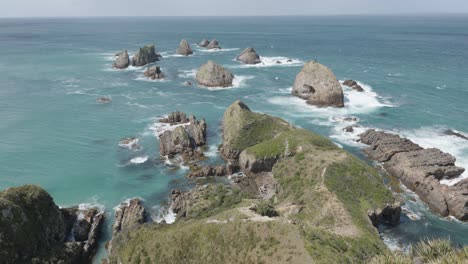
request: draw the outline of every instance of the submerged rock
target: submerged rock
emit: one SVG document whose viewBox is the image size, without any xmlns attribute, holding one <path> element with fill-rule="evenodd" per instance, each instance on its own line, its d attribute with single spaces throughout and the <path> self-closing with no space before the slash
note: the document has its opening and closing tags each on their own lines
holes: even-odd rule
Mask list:
<svg viewBox="0 0 468 264">
<path fill-rule="evenodd" d="M 306 64 L 296 77 L 292 92 L 292 94 L 308 101 L 307 103 L 321 107 L 331 106 L 334 107 L 344 107 L 344 97 L 342 88 L 332 71 L 325 66 L 315 61 L 311 61 Z"/>
<path fill-rule="evenodd" d="M 221 46 L 220 46 L 218 41 L 215 39 L 214 39 L 205 47 L 208 49 L 221 49 Z"/>
<path fill-rule="evenodd" d="M 203 47 L 207 47 L 210 43 L 210 41 L 206 39 L 203 39 L 202 41 L 198 43 L 198 46 Z"/>
<path fill-rule="evenodd" d="M 347 80 L 343 82 L 343 85 L 345 85 L 359 92 L 363 92 L 364 90 L 356 81 L 352 80 Z"/>
<path fill-rule="evenodd" d="M 463 139 L 468 140 L 468 136 L 465 135 L 459 132 L 455 131 L 451 129 L 447 129 L 449 130 L 445 130 L 444 133 L 446 135 L 453 136 Z"/>
<path fill-rule="evenodd" d="M 165 77 L 164 72 L 163 74 L 159 66 L 153 66 L 149 68 L 144 72 L 144 76 L 152 80 L 157 80 L 166 78 Z"/>
<path fill-rule="evenodd" d="M 123 69 L 127 68 L 130 64 L 130 61 L 129 56 L 127 50 L 125 50 L 115 54 L 116 58 L 113 64 L 113 68 L 119 69 Z"/>
<path fill-rule="evenodd" d="M 144 66 L 144 65 L 158 61 L 161 57 L 160 55 L 155 52 L 155 45 L 151 44 L 143 47 L 139 49 L 138 53 L 136 53 L 132 59 L 132 66 Z"/>
<path fill-rule="evenodd" d="M 205 64 L 201 66 L 197 72 L 196 76 L 196 80 L 198 84 L 203 86 L 210 87 L 228 87 L 232 86 L 234 75 L 223 67 L 210 60 Z"/>
<path fill-rule="evenodd" d="M 237 60 L 242 62 L 246 64 L 256 64 L 261 63 L 260 57 L 253 48 L 246 48 L 237 58 Z"/>
<path fill-rule="evenodd" d="M 396 177 L 407 187 L 414 192 L 436 212 L 444 216 L 452 215 L 460 220 L 464 221 L 468 220 L 468 184 L 461 182 L 453 186 L 442 185 L 439 181 L 443 179 L 451 179 L 459 176 L 466 170 L 455 165 L 456 158 L 437 149 L 431 148 L 425 149 L 407 139 L 401 138 L 397 135 L 373 130 L 369 130 L 360 135 L 360 142 L 371 146 L 363 151 L 371 158 L 380 162 L 385 162 L 384 167 L 391 175 Z"/>
<path fill-rule="evenodd" d="M 113 100 L 110 98 L 106 97 L 103 97 L 96 99 L 96 102 L 101 103 L 109 103 Z"/>
<path fill-rule="evenodd" d="M 193 54 L 193 52 L 187 40 L 183 39 L 182 39 L 176 52 L 181 55 L 188 56 L 192 54 Z"/>
</svg>

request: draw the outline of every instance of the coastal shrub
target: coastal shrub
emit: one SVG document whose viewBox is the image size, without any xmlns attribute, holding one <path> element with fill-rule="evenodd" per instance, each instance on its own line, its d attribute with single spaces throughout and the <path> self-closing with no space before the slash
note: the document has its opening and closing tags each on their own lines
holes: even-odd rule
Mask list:
<svg viewBox="0 0 468 264">
<path fill-rule="evenodd" d="M 276 217 L 279 216 L 278 212 L 276 211 L 274 207 L 270 202 L 262 201 L 254 207 L 254 211 L 262 216 L 272 217 Z"/>
<path fill-rule="evenodd" d="M 412 247 L 413 255 L 416 256 L 426 263 L 433 261 L 435 261 L 439 258 L 451 255 L 455 253 L 455 249 L 449 240 L 445 239 L 435 239 L 433 240 L 428 240 L 422 241 Z"/>
</svg>

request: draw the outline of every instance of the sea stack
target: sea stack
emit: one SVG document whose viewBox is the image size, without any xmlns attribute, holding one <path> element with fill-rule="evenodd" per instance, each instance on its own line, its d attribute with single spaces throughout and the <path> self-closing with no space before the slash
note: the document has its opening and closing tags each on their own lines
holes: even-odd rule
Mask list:
<svg viewBox="0 0 468 264">
<path fill-rule="evenodd" d="M 215 39 L 214 39 L 205 47 L 208 49 L 221 49 L 221 46 L 220 46 L 218 41 Z"/>
<path fill-rule="evenodd" d="M 203 47 L 207 47 L 210 43 L 207 39 L 203 39 L 202 41 L 198 43 L 198 46 Z"/>
<path fill-rule="evenodd" d="M 113 64 L 113 68 L 119 69 L 123 69 L 127 68 L 130 64 L 130 61 L 129 56 L 127 50 L 125 50 L 115 54 L 115 60 Z"/>
<path fill-rule="evenodd" d="M 182 39 L 176 52 L 181 55 L 185 56 L 189 56 L 189 55 L 193 54 L 193 52 L 187 40 L 183 39 Z"/>
<path fill-rule="evenodd" d="M 293 88 L 292 94 L 306 100 L 308 104 L 315 105 L 321 107 L 325 107 L 329 106 L 334 107 L 344 107 L 344 97 L 342 87 L 331 70 L 316 61 L 309 61 L 297 75 Z"/>
<path fill-rule="evenodd" d="M 144 72 L 144 76 L 152 80 L 160 79 L 164 79 L 165 77 L 164 72 L 163 74 L 159 66 L 153 66 L 149 68 Z"/>
<path fill-rule="evenodd" d="M 155 52 L 155 45 L 151 44 L 143 47 L 139 49 L 138 53 L 135 54 L 132 60 L 132 66 L 144 66 L 144 65 L 158 61 L 161 56 Z"/>
<path fill-rule="evenodd" d="M 246 64 L 257 64 L 261 62 L 260 57 L 255 50 L 255 49 L 248 47 L 236 58 L 237 60 Z"/>
<path fill-rule="evenodd" d="M 228 87 L 232 86 L 233 78 L 234 80 L 234 75 L 223 67 L 210 60 L 205 64 L 200 67 L 196 75 L 196 80 L 198 84 L 203 86 L 210 87 Z"/>
</svg>

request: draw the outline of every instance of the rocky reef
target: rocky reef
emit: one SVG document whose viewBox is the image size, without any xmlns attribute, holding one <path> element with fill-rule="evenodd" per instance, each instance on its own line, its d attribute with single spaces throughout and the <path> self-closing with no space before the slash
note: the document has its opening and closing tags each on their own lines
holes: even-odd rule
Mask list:
<svg viewBox="0 0 468 264">
<path fill-rule="evenodd" d="M 344 97 L 342 87 L 331 70 L 316 61 L 311 61 L 307 63 L 297 75 L 293 87 L 292 94 L 306 100 L 308 104 L 315 105 L 321 107 L 325 107 L 329 106 L 334 107 L 344 107 Z"/>
<path fill-rule="evenodd" d="M 398 224 L 401 208 L 383 183 L 381 175 L 373 168 L 336 146 L 329 140 L 311 132 L 294 127 L 282 119 L 252 111 L 242 101 L 236 101 L 225 111 L 222 123 L 223 141 L 220 151 L 228 164 L 226 173 L 240 172 L 230 185 L 212 183 L 195 186 L 191 191 L 173 190 L 170 195 L 170 208 L 177 216 L 177 221 L 170 225 L 152 223 L 140 225 L 124 235 L 117 235 L 118 241 L 114 240 L 109 259 L 117 261 L 112 263 L 187 263 L 234 263 L 254 263 L 258 260 L 268 263 L 363 263 L 388 250 L 380 238 L 374 225 L 385 222 Z M 194 177 L 221 173 L 224 166 L 203 166 L 194 171 Z M 167 117 L 167 122 L 176 123 L 188 120 L 183 115 L 175 114 Z M 265 196 L 265 188 L 272 190 Z"/>
<path fill-rule="evenodd" d="M 255 50 L 255 49 L 249 47 L 249 48 L 244 49 L 242 52 L 236 59 L 237 60 L 246 64 L 256 64 L 261 63 L 260 57 Z"/>
<path fill-rule="evenodd" d="M 155 51 L 155 45 L 151 44 L 143 47 L 139 49 L 139 50 L 134 56 L 132 59 L 132 66 L 142 66 L 158 61 L 161 57 L 161 55 L 157 54 Z"/>
<path fill-rule="evenodd" d="M 409 140 L 394 134 L 373 130 L 371 129 L 360 135 L 360 142 L 371 146 L 363 151 L 372 159 L 383 163 L 385 169 L 393 176 L 399 179 L 404 185 L 417 194 L 423 201 L 427 203 L 432 210 L 443 216 L 451 215 L 460 220 L 468 221 L 468 179 L 463 180 L 452 186 L 448 186 L 440 183 L 441 179 L 451 179 L 457 177 L 463 173 L 465 169 L 455 166 L 455 157 L 438 149 L 431 148 L 425 149 Z"/>
<path fill-rule="evenodd" d="M 343 85 L 345 85 L 359 92 L 363 92 L 364 90 L 356 81 L 352 80 L 345 80 L 343 83 Z"/>
<path fill-rule="evenodd" d="M 152 80 L 157 80 L 164 79 L 165 77 L 164 73 L 161 70 L 159 66 L 153 66 L 149 68 L 144 72 L 144 76 Z"/>
<path fill-rule="evenodd" d="M 83 209 L 75 208 L 59 208 L 48 193 L 40 187 L 33 185 L 18 186 L 0 192 L 0 258 L 3 263 L 91 263 L 97 248 L 97 242 L 104 219 L 104 213 L 92 208 Z"/>
<path fill-rule="evenodd" d="M 174 127 L 173 129 L 165 131 L 159 136 L 160 144 L 160 152 L 161 156 L 167 156 L 170 158 L 180 155 L 185 160 L 191 160 L 201 158 L 203 154 L 199 147 L 206 144 L 206 137 L 207 125 L 204 119 L 198 120 L 192 115 L 187 118 L 186 114 L 182 112 L 173 112 L 166 118 L 160 120 L 161 123 L 167 123 Z"/>
<path fill-rule="evenodd" d="M 182 39 L 177 50 L 176 49 L 177 54 L 185 56 L 188 56 L 193 54 L 193 52 L 187 40 L 183 39 Z"/>
<path fill-rule="evenodd" d="M 234 75 L 223 67 L 210 60 L 205 64 L 202 65 L 198 70 L 196 74 L 196 80 L 198 84 L 203 86 L 210 87 L 227 87 L 232 86 L 233 78 L 234 80 Z"/>
<path fill-rule="evenodd" d="M 123 69 L 127 68 L 130 64 L 130 61 L 129 56 L 127 50 L 125 50 L 115 54 L 116 58 L 113 64 L 113 68 L 119 69 Z"/>
</svg>

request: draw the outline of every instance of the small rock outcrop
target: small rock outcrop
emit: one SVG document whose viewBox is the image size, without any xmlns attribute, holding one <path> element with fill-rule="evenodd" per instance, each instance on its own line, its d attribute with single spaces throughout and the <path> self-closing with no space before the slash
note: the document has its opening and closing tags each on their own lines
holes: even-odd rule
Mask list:
<svg viewBox="0 0 468 264">
<path fill-rule="evenodd" d="M 215 39 L 214 39 L 205 47 L 208 49 L 221 49 L 221 46 L 220 46 L 218 41 Z"/>
<path fill-rule="evenodd" d="M 165 77 L 164 73 L 161 70 L 159 66 L 153 66 L 149 68 L 144 72 L 144 76 L 152 80 L 157 80 L 164 79 Z"/>
<path fill-rule="evenodd" d="M 398 178 L 404 185 L 417 194 L 423 201 L 427 203 L 432 210 L 443 216 L 451 215 L 463 221 L 468 221 L 468 180 L 464 180 L 452 186 L 448 186 L 440 183 L 441 179 L 451 179 L 459 176 L 464 172 L 464 168 L 457 167 L 455 164 L 456 159 L 451 155 L 434 148 L 425 149 L 407 139 L 402 138 L 397 135 L 371 129 L 360 135 L 360 142 L 371 146 L 363 151 L 372 159 L 384 163 L 384 168 L 393 176 Z"/>
<path fill-rule="evenodd" d="M 293 87 L 292 94 L 306 100 L 308 104 L 324 107 L 330 106 L 335 107 L 344 107 L 344 97 L 342 88 L 332 71 L 325 66 L 315 61 L 311 61 L 306 64 L 301 71 L 297 74 L 295 82 Z"/>
<path fill-rule="evenodd" d="M 261 63 L 260 57 L 254 49 L 249 47 L 250 48 L 247 48 L 236 58 L 237 60 L 246 64 L 256 64 Z"/>
<path fill-rule="evenodd" d="M 207 47 L 210 43 L 210 41 L 206 39 L 203 39 L 202 41 L 198 43 L 198 46 L 203 47 Z"/>
<path fill-rule="evenodd" d="M 105 104 L 105 103 L 109 103 L 113 100 L 111 98 L 105 97 L 101 97 L 95 100 L 97 101 L 95 102 Z"/>
<path fill-rule="evenodd" d="M 198 84 L 203 86 L 210 87 L 228 87 L 232 86 L 234 75 L 223 67 L 210 60 L 205 64 L 201 66 L 197 72 L 196 76 L 196 80 Z"/>
<path fill-rule="evenodd" d="M 155 52 L 155 45 L 151 44 L 143 47 L 139 49 L 138 53 L 136 53 L 132 59 L 132 66 L 142 66 L 158 61 L 161 57 L 160 55 Z"/>
<path fill-rule="evenodd" d="M 369 218 L 374 226 L 377 227 L 382 223 L 387 224 L 394 226 L 398 225 L 400 223 L 400 219 L 402 208 L 400 202 L 396 202 L 392 204 L 388 204 L 382 209 L 377 209 L 369 211 L 368 214 Z"/>
<path fill-rule="evenodd" d="M 364 90 L 356 81 L 352 80 L 347 80 L 343 82 L 343 85 L 347 86 L 359 92 L 363 92 Z"/>
<path fill-rule="evenodd" d="M 34 185 L 26 185 L 18 187 L 10 188 L 0 192 L 0 259 L 6 263 L 30 263 L 34 261 L 38 263 L 91 263 L 93 257 L 97 247 L 97 241 L 104 218 L 104 214 L 95 209 L 80 210 L 75 208 L 60 209 L 54 202 L 51 196 L 43 189 Z"/>
<path fill-rule="evenodd" d="M 130 64 L 130 61 L 129 56 L 127 50 L 124 50 L 114 55 L 116 56 L 115 60 L 113 64 L 113 68 L 119 69 L 123 69 L 127 68 Z"/>
<path fill-rule="evenodd" d="M 185 113 L 179 112 L 175 112 L 170 114 L 168 118 L 160 120 L 160 122 L 169 123 L 176 128 L 166 131 L 159 136 L 160 144 L 160 154 L 163 156 L 168 156 L 170 159 L 176 155 L 180 155 L 185 159 L 194 159 L 199 158 L 204 154 L 197 148 L 206 144 L 206 137 L 207 125 L 204 119 L 200 121 L 196 119 L 196 117 L 192 115 L 187 119 Z"/>
<path fill-rule="evenodd" d="M 463 139 L 468 140 L 468 136 L 463 134 L 460 132 L 455 131 L 451 129 L 447 129 L 449 130 L 445 130 L 444 133 L 446 135 L 453 136 Z"/>
<path fill-rule="evenodd" d="M 222 165 L 213 166 L 210 165 L 206 166 L 198 167 L 191 171 L 187 176 L 189 178 L 212 177 L 210 176 L 224 176 L 227 174 L 226 167 Z"/>
<path fill-rule="evenodd" d="M 192 55 L 193 53 L 193 52 L 187 40 L 183 39 L 182 39 L 176 52 L 181 55 L 186 56 Z"/>
</svg>

